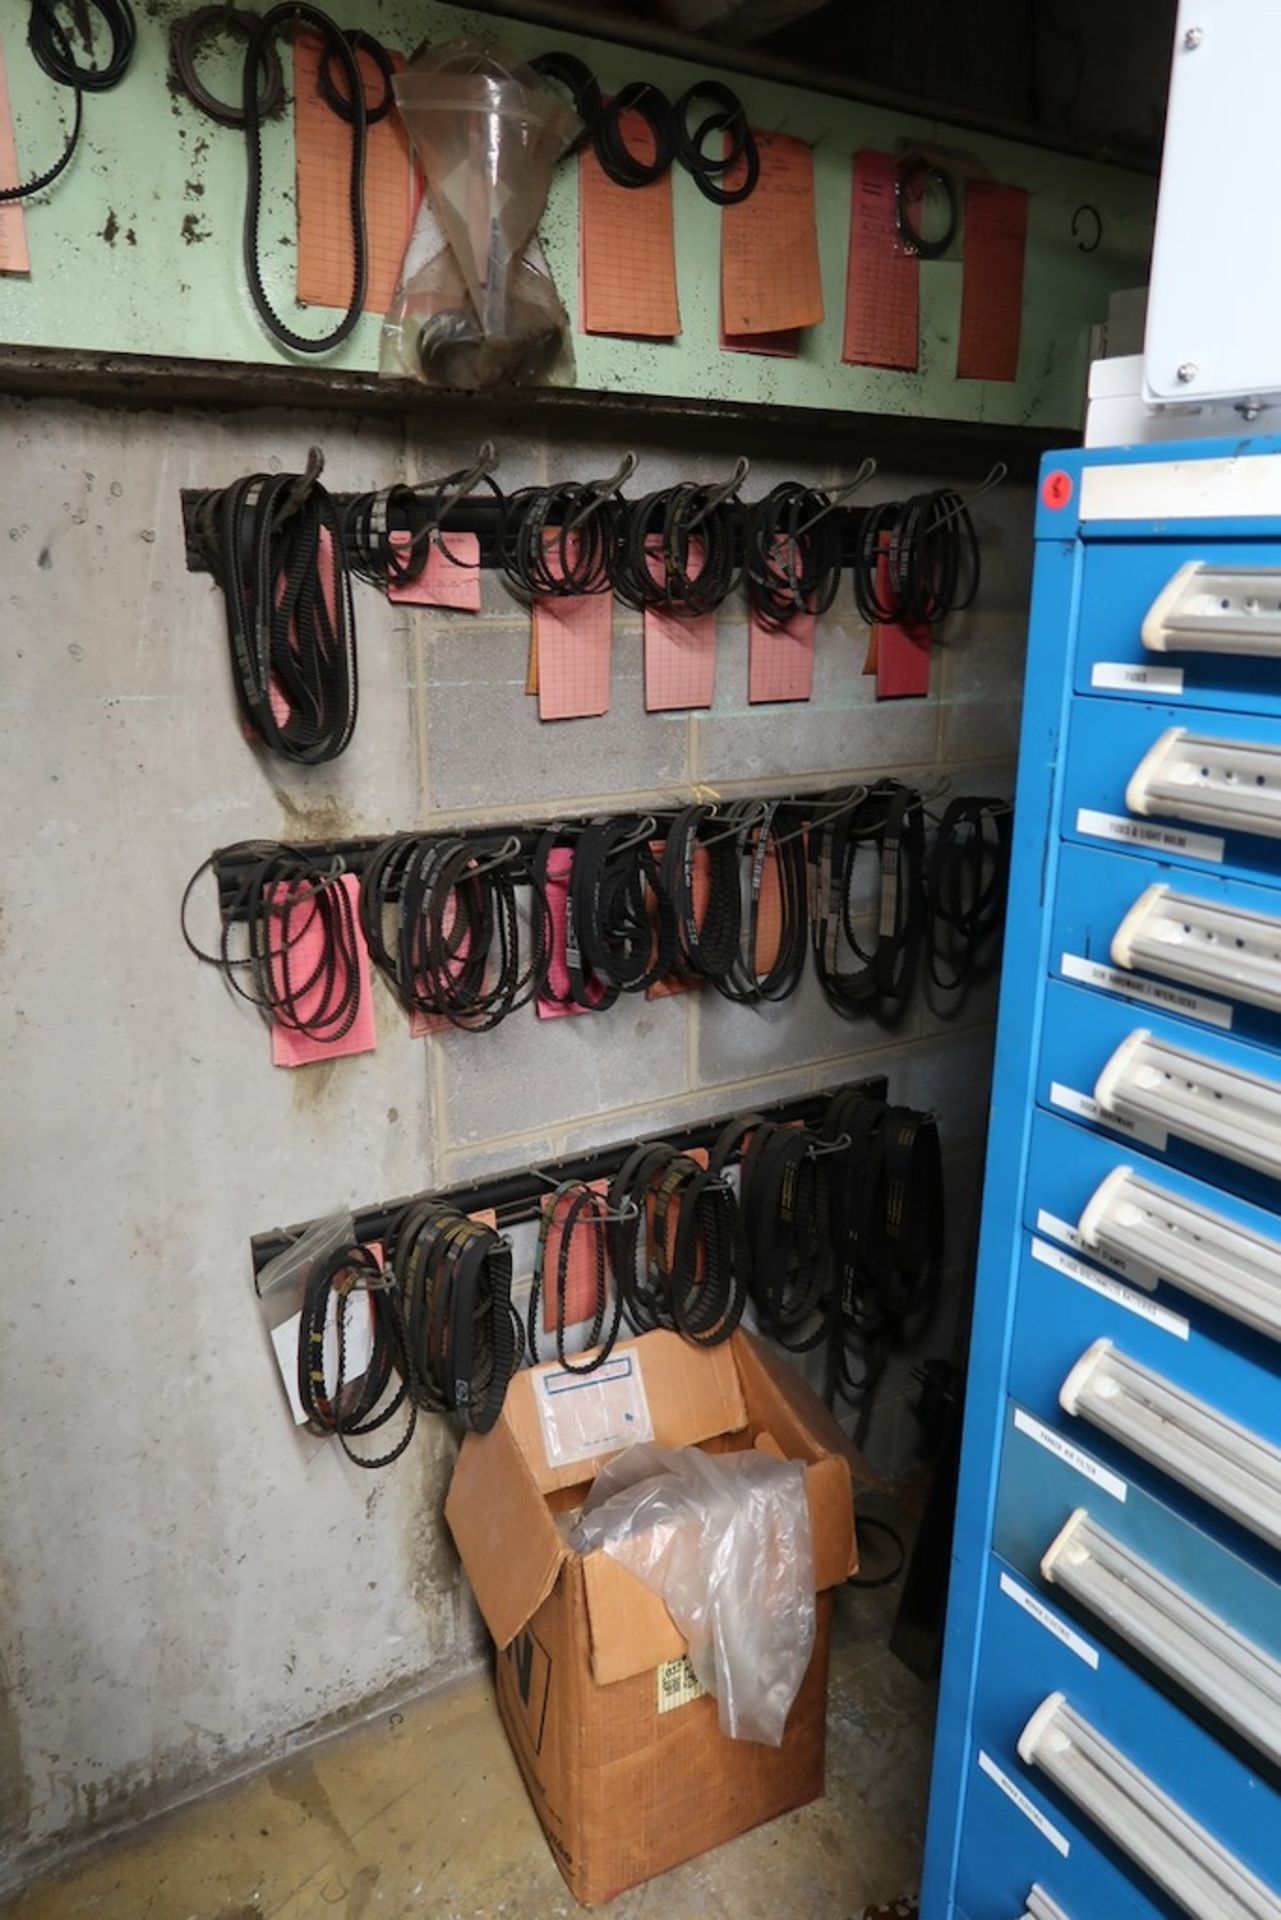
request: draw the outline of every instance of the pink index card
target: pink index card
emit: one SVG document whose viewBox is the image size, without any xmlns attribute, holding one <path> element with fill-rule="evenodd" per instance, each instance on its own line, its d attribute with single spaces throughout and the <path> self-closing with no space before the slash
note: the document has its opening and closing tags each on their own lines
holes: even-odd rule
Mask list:
<svg viewBox="0 0 1281 1920">
<path fill-rule="evenodd" d="M 19 202 L 0 205 L 0 273 L 27 273 L 31 270 L 23 207 Z M 2 46 L 0 46 L 0 187 L 16 187 L 20 182 L 15 139 Z"/>
<path fill-rule="evenodd" d="M 961 317 L 958 347 L 957 377 L 1012 382 L 1017 380 L 1020 347 L 1029 195 L 1026 189 L 973 178 L 966 185 Z"/>
<path fill-rule="evenodd" d="M 551 930 L 548 976 L 549 994 L 536 1000 L 537 1017 L 549 1019 L 593 1011 L 567 999 L 570 989 L 567 956 L 567 912 L 569 884 L 574 852 L 569 848 L 553 848 L 548 856 L 546 874 L 546 893 Z M 603 996 L 603 989 L 592 987 L 593 998 Z"/>
<path fill-rule="evenodd" d="M 753 608 L 749 628 L 749 703 L 809 701 L 812 691 L 816 616 L 811 612 L 795 613 L 780 628 L 769 624 Z"/>
<path fill-rule="evenodd" d="M 388 583 L 388 598 L 390 602 L 477 612 L 481 609 L 480 546 L 477 534 L 456 532 L 432 541 L 425 567 L 415 581 Z M 392 549 L 405 550 L 410 544 L 410 533 L 401 531 L 389 534 Z M 441 540 L 448 546 L 448 554 L 441 551 Z"/>
<path fill-rule="evenodd" d="M 684 615 L 661 609 L 646 608 L 644 616 L 644 661 L 646 710 L 650 712 L 710 707 L 713 700 L 717 622 L 715 609 L 705 615 Z M 697 535 L 690 540 L 689 562 L 696 580 L 705 560 L 705 542 Z M 661 578 L 660 542 L 656 536 L 648 542 L 650 575 L 657 581 Z"/>
<path fill-rule="evenodd" d="M 613 596 L 609 591 L 598 594 L 538 597 L 532 605 L 537 649 L 539 716 L 544 721 L 603 715 L 608 710 L 610 698 Z M 576 535 L 567 538 L 568 564 L 574 566 Z"/>
<path fill-rule="evenodd" d="M 373 1051 L 376 1041 L 368 951 L 359 914 L 359 879 L 353 874 L 344 874 L 338 882 L 348 896 L 353 921 L 359 989 L 358 1009 L 352 1025 L 342 1037 L 334 1041 L 318 1040 L 272 1022 L 271 1028 L 272 1060 L 276 1066 L 291 1067 Z M 322 962 L 324 937 L 320 919 L 314 916 L 301 932 L 291 951 L 291 968 L 295 979 L 306 979 Z M 325 983 L 320 979 L 309 993 L 301 995 L 298 1008 L 304 1018 L 321 1004 Z"/>
</svg>

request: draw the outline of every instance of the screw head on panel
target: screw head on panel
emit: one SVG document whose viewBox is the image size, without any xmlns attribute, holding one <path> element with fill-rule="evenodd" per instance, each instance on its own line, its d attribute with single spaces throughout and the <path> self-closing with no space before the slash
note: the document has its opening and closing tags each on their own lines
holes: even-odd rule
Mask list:
<svg viewBox="0 0 1281 1920">
<path fill-rule="evenodd" d="M 1194 26 L 1187 29 L 1184 35 L 1183 44 L 1185 50 L 1195 50 L 1203 41 L 1203 31 L 1200 27 Z"/>
<path fill-rule="evenodd" d="M 1199 368 L 1195 363 L 1185 362 L 1178 367 L 1176 377 L 1180 384 L 1189 384 L 1198 376 Z"/>
</svg>

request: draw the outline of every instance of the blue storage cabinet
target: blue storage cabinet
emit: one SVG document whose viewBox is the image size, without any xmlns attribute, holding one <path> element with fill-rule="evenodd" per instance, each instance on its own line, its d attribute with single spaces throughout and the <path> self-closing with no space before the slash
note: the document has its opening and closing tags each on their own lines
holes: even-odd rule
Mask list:
<svg viewBox="0 0 1281 1920">
<path fill-rule="evenodd" d="M 1049 455 L 1043 467 L 994 1098 L 922 1904 L 923 1920 L 1281 1920 L 1281 827 L 1281 438 Z"/>
</svg>

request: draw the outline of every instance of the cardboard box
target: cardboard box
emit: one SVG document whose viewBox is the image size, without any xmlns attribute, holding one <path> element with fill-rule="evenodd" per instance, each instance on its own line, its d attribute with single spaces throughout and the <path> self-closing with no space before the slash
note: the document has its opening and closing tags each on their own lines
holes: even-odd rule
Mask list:
<svg viewBox="0 0 1281 1920">
<path fill-rule="evenodd" d="M 619 1346 L 598 1376 L 572 1376 L 553 1364 L 516 1375 L 495 1429 L 463 1441 L 445 1513 L 496 1649 L 499 1709 L 530 1795 L 562 1873 L 578 1900 L 591 1906 L 823 1793 L 830 1590 L 856 1568 L 850 1446 L 833 1417 L 791 1366 L 745 1332 L 708 1351 L 661 1331 Z M 719 1730 L 715 1700 L 698 1692 L 682 1637 L 659 1599 L 603 1551 L 580 1557 L 568 1548 L 556 1516 L 579 1506 L 598 1466 L 630 1441 L 731 1451 L 755 1446 L 805 1463 L 819 1596 L 815 1650 L 779 1749 L 729 1739 Z"/>
</svg>

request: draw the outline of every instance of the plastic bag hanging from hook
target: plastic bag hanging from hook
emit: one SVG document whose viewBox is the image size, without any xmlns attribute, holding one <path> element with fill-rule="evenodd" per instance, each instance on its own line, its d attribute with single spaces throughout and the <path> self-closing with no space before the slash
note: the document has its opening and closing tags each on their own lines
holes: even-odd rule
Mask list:
<svg viewBox="0 0 1281 1920">
<path fill-rule="evenodd" d="M 380 371 L 445 387 L 481 388 L 536 380 L 565 382 L 574 376 L 568 319 L 545 267 L 526 257 L 545 204 L 554 164 L 582 130 L 578 116 L 534 71 L 501 50 L 462 42 L 430 50 L 394 79 L 396 100 L 429 187 L 402 270 L 401 285 L 383 324 Z"/>
</svg>

